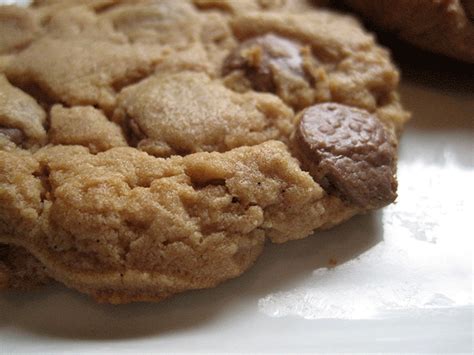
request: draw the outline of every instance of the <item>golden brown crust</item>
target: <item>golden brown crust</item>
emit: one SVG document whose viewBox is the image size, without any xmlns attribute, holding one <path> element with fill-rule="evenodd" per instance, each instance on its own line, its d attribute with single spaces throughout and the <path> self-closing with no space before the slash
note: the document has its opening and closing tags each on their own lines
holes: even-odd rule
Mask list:
<svg viewBox="0 0 474 355">
<path fill-rule="evenodd" d="M 118 44 L 107 41 L 96 40 L 92 41 L 86 38 L 62 39 L 46 37 L 33 43 L 25 50 L 19 54 L 7 69 L 6 74 L 9 79 L 17 85 L 27 88 L 33 86 L 37 87 L 51 100 L 69 105 L 96 105 L 105 110 L 111 110 L 115 105 L 116 88 L 139 79 L 150 74 L 153 69 L 153 64 L 159 60 L 161 53 L 155 53 L 148 51 L 141 47 L 125 44 Z M 96 53 L 102 53 L 98 57 Z"/>
<path fill-rule="evenodd" d="M 30 9 L 41 25 L 28 45 L 19 52 L 9 48 L 1 65 L 6 76 L 0 82 L 8 96 L 0 105 L 0 243 L 9 245 L 8 260 L 0 258 L 0 285 L 22 282 L 18 272 L 35 261 L 45 268 L 38 281 L 45 275 L 104 302 L 157 301 L 186 290 L 212 287 L 247 270 L 262 251 L 266 239 L 279 243 L 306 237 L 316 230 L 330 227 L 372 207 L 356 205 L 321 187 L 291 154 L 287 147 L 295 129 L 297 111 L 321 102 L 334 101 L 363 108 L 382 121 L 393 144 L 409 114 L 401 107 L 397 92 L 398 74 L 388 55 L 353 19 L 316 8 L 310 2 L 294 0 L 249 0 L 247 9 L 234 2 L 192 1 L 133 1 L 91 0 L 87 2 L 40 0 Z M 279 85 L 253 86 L 252 79 L 238 65 L 223 71 L 225 59 L 242 49 L 252 65 L 258 66 L 264 58 L 263 78 Z M 242 43 L 263 34 L 283 37 L 281 43 L 289 44 L 291 54 L 265 45 L 270 54 L 262 57 L 259 48 L 248 51 Z M 28 112 L 8 108 L 17 102 Z"/>
<path fill-rule="evenodd" d="M 29 44 L 36 36 L 39 30 L 39 25 L 37 19 L 34 14 L 30 9 L 13 6 L 0 6 L 0 55 L 6 53 L 19 51 Z"/>
<path fill-rule="evenodd" d="M 242 94 L 231 91 L 218 81 L 212 81 L 205 73 L 181 72 L 177 73 L 157 75 L 125 89 L 119 94 L 115 118 L 119 122 L 130 132 L 131 140 L 140 149 L 156 156 L 163 157 L 174 155 L 184 155 L 201 151 L 226 151 L 236 147 L 258 144 L 272 139 L 287 140 L 292 130 L 293 111 L 273 96 L 251 92 Z"/>
<path fill-rule="evenodd" d="M 60 146 L 43 148 L 30 158 L 38 163 L 35 171 L 22 170 L 23 179 L 34 178 L 40 190 L 38 171 L 46 171 L 40 209 L 36 219 L 37 228 L 31 228 L 27 236 L 18 229 L 10 230 L 6 218 L 18 220 L 17 225 L 29 225 L 30 217 L 21 215 L 25 209 L 22 205 L 10 207 L 9 214 L 3 213 L 0 225 L 0 241 L 25 246 L 46 266 L 50 275 L 70 286 L 94 295 L 104 289 L 115 290 L 119 293 L 136 291 L 139 279 L 142 297 L 152 297 L 146 293 L 171 294 L 189 289 L 211 287 L 228 278 L 237 276 L 250 266 L 261 251 L 266 237 L 278 242 L 305 237 L 315 229 L 330 222 L 327 217 L 343 219 L 358 211 L 325 194 L 308 174 L 302 171 L 281 142 L 270 141 L 257 146 L 237 148 L 225 153 L 200 153 L 166 159 L 155 158 L 131 148 L 117 148 L 95 155 L 90 154 L 85 148 Z M 2 160 L 16 161 L 18 152 L 3 152 Z M 7 182 L 14 173 L 3 169 L 1 175 Z M 117 302 L 112 294 L 110 302 Z"/>
<path fill-rule="evenodd" d="M 49 137 L 50 143 L 57 145 L 82 145 L 88 147 L 90 152 L 95 153 L 101 151 L 105 151 L 114 147 L 127 146 L 127 141 L 122 131 L 118 125 L 108 120 L 101 111 L 90 106 L 78 106 L 70 108 L 65 108 L 60 105 L 56 105 L 51 108 L 50 115 Z"/>
</svg>

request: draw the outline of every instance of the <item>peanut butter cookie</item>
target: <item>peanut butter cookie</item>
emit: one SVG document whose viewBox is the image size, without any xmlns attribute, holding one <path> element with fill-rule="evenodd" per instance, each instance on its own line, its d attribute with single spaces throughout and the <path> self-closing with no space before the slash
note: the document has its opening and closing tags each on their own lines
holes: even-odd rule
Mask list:
<svg viewBox="0 0 474 355">
<path fill-rule="evenodd" d="M 69 1 L 37 0 L 29 9 L 0 8 L 0 15 L 22 26 L 1 26 L 0 36 L 10 39 L 1 47 L 0 102 L 0 288 L 29 288 L 55 280 L 103 302 L 157 301 L 187 290 L 212 287 L 247 270 L 261 253 L 266 240 L 277 243 L 308 237 L 316 230 L 329 228 L 357 214 L 382 207 L 396 200 L 396 151 L 399 134 L 409 115 L 401 106 L 397 90 L 399 75 L 387 52 L 352 18 L 321 9 L 316 2 L 292 0 L 204 1 L 117 1 L 111 0 Z"/>
</svg>

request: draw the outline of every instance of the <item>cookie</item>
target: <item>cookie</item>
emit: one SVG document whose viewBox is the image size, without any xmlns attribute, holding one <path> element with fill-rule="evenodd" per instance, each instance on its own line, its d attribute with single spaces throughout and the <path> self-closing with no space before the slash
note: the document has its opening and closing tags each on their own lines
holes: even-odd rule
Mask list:
<svg viewBox="0 0 474 355">
<path fill-rule="evenodd" d="M 428 50 L 468 62 L 474 63 L 474 2 L 470 0 L 450 0 L 446 1 L 432 0 L 413 1 L 407 0 L 386 1 L 354 0 L 344 0 L 344 2 L 370 21 L 381 28 L 395 33 L 401 38 L 410 42 L 415 45 Z"/>
<path fill-rule="evenodd" d="M 397 90 L 399 75 L 388 54 L 353 18 L 328 11 L 309 1 L 266 1 L 262 0 L 234 1 L 48 1 L 37 1 L 26 12 L 37 25 L 30 33 L 28 43 L 6 48 L 0 83 L 0 288 L 28 288 L 54 280 L 104 302 L 157 301 L 187 290 L 212 287 L 247 270 L 262 252 L 266 240 L 277 243 L 304 238 L 319 229 L 327 229 L 355 215 L 387 205 L 396 199 L 396 151 L 399 135 L 409 115 L 401 106 Z M 5 30 L 3 36 L 16 37 L 15 31 Z"/>
</svg>

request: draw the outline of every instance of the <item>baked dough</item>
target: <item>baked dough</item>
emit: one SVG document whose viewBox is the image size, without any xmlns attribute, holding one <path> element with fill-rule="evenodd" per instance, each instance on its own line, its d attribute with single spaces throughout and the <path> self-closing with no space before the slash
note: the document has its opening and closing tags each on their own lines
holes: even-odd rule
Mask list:
<svg viewBox="0 0 474 355">
<path fill-rule="evenodd" d="M 17 31 L 2 27 L 0 36 L 24 38 L 23 44 L 5 46 L 0 101 L 0 288 L 24 288 L 45 283 L 50 278 L 104 302 L 157 301 L 186 290 L 212 287 L 247 270 L 263 250 L 266 239 L 276 243 L 308 237 L 314 230 L 329 228 L 353 216 L 390 203 L 396 198 L 396 147 L 403 124 L 410 116 L 401 106 L 397 90 L 399 75 L 388 54 L 353 18 L 322 9 L 309 1 L 248 1 L 247 7 L 233 1 L 50 1 L 37 1 L 25 12 L 36 25 Z M 320 163 L 333 161 L 338 153 L 345 155 L 344 165 Z M 1 13 L 17 12 L 10 8 L 0 8 Z M 333 156 L 321 154 L 325 146 Z M 368 179 L 363 169 L 370 165 Z"/>
</svg>

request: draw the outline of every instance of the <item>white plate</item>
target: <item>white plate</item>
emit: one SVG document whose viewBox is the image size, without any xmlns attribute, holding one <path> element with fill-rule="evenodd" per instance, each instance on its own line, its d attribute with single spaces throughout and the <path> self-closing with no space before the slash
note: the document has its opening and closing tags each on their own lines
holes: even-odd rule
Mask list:
<svg viewBox="0 0 474 355">
<path fill-rule="evenodd" d="M 472 282 L 472 219 L 474 215 L 473 190 L 474 172 L 473 155 L 474 89 L 463 65 L 456 71 L 443 69 L 454 62 L 436 60 L 427 66 L 401 56 L 406 72 L 401 90 L 406 107 L 413 111 L 414 119 L 408 126 L 401 142 L 399 169 L 399 197 L 397 203 L 378 212 L 355 218 L 341 226 L 308 239 L 277 246 L 269 245 L 263 255 L 249 272 L 214 289 L 187 293 L 158 304 L 137 304 L 121 306 L 98 305 L 86 297 L 59 286 L 27 294 L 9 293 L 0 295 L 0 352 L 75 352 L 271 352 L 472 352 Z M 338 264 L 332 268 L 330 258 Z"/>
</svg>

